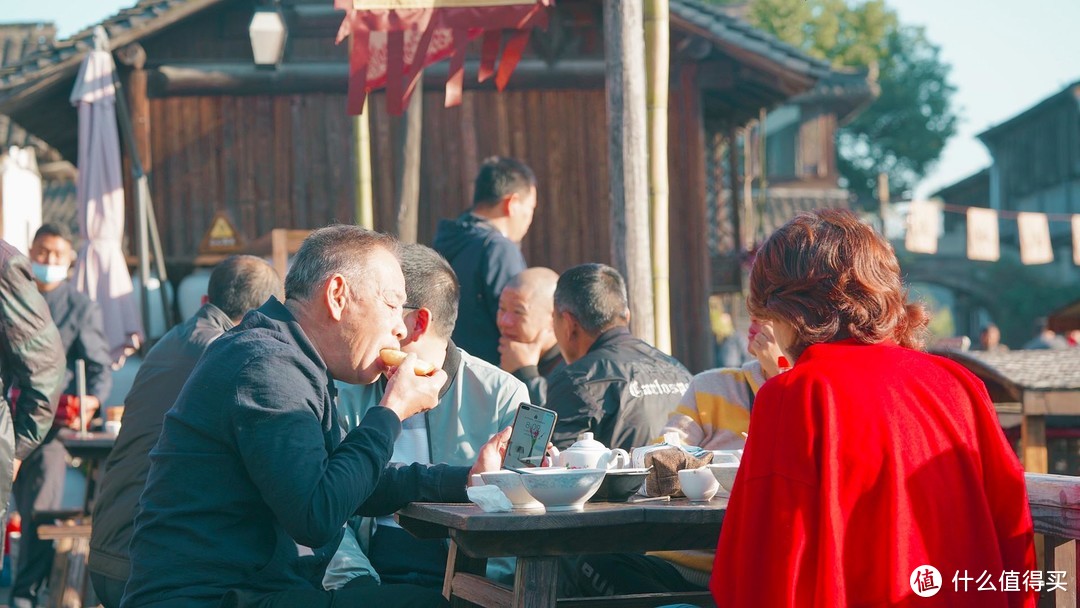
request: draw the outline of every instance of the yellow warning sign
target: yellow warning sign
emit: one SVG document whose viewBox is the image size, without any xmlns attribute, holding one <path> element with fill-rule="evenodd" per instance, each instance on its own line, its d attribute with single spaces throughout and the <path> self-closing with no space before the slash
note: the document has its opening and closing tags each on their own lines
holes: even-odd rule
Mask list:
<svg viewBox="0 0 1080 608">
<path fill-rule="evenodd" d="M 243 246 L 243 239 L 225 212 L 218 212 L 213 219 L 208 230 L 205 235 L 200 246 L 200 253 L 206 254 L 213 253 L 229 253 L 234 252 Z"/>
</svg>

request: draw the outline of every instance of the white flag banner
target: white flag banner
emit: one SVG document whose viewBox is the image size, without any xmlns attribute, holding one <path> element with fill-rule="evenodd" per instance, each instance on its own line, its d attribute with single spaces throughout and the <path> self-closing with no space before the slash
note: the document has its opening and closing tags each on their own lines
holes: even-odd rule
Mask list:
<svg viewBox="0 0 1080 608">
<path fill-rule="evenodd" d="M 1080 214 L 1076 214 L 1071 217 L 1074 261 L 1075 265 L 1080 265 Z"/>
<path fill-rule="evenodd" d="M 1048 219 L 1047 215 L 1042 213 L 1020 212 L 1017 217 L 1020 245 L 1021 262 L 1026 265 L 1046 264 L 1053 262 L 1053 252 L 1051 243 Z"/>
<path fill-rule="evenodd" d="M 938 205 L 928 201 L 913 201 L 910 206 L 907 225 L 907 231 L 905 239 L 905 248 L 909 251 L 917 253 L 935 254 L 937 251 L 941 210 Z"/>
<path fill-rule="evenodd" d="M 972 260 L 989 261 L 997 261 L 1000 257 L 1000 251 L 998 221 L 998 214 L 994 209 L 972 207 L 967 210 L 967 257 Z"/>
</svg>

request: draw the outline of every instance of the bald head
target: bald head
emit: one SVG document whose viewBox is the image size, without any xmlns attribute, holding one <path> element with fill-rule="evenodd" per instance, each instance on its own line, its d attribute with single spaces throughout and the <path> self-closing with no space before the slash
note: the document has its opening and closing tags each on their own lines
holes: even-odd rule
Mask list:
<svg viewBox="0 0 1080 608">
<path fill-rule="evenodd" d="M 516 341 L 530 343 L 542 339 L 546 342 L 553 342 L 554 338 L 551 332 L 555 290 L 559 275 L 551 269 L 542 267 L 529 268 L 515 276 L 507 285 L 500 296 L 497 324 L 503 337 Z"/>
<path fill-rule="evenodd" d="M 526 296 L 531 300 L 537 300 L 541 303 L 546 302 L 549 309 L 551 308 L 559 275 L 550 268 L 542 267 L 531 267 L 518 274 L 507 284 L 506 289 L 513 289 Z"/>
<path fill-rule="evenodd" d="M 211 275 L 208 288 L 208 301 L 236 322 L 248 311 L 259 307 L 273 295 L 279 298 L 283 296 L 283 281 L 272 266 L 261 258 L 249 255 L 234 255 L 224 260 L 215 267 Z"/>
</svg>

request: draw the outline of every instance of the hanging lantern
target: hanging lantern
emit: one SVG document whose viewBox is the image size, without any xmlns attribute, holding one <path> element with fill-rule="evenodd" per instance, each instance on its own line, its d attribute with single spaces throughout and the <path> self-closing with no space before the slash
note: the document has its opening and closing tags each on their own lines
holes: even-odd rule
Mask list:
<svg viewBox="0 0 1080 608">
<path fill-rule="evenodd" d="M 463 90 L 465 55 L 468 41 L 483 36 L 481 63 L 478 78 L 481 83 L 493 77 L 498 91 L 504 89 L 527 44 L 530 30 L 534 27 L 546 27 L 549 8 L 555 0 L 335 0 L 335 7 L 347 13 L 338 33 L 337 43 L 351 36 L 348 96 L 348 113 L 354 115 L 362 113 L 368 91 L 386 86 L 389 113 L 400 116 L 425 66 L 450 57 L 450 67 L 445 100 L 447 107 L 460 104 Z M 499 59 L 499 52 L 504 30 L 508 31 L 509 38 Z"/>
</svg>

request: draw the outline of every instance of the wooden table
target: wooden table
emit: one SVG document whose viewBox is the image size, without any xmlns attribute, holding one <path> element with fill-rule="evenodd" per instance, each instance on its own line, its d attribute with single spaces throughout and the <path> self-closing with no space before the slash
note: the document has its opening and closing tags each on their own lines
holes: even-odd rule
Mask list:
<svg viewBox="0 0 1080 608">
<path fill-rule="evenodd" d="M 91 511 L 92 504 L 96 494 L 96 477 L 106 461 L 116 441 L 116 435 L 112 433 L 100 432 L 88 432 L 83 434 L 71 429 L 62 429 L 57 437 L 73 458 L 79 458 L 88 463 L 88 468 L 84 501 L 84 513 L 88 515 Z"/>
<path fill-rule="evenodd" d="M 588 503 L 581 513 L 485 513 L 479 507 L 469 504 L 414 503 L 399 511 L 397 517 L 402 527 L 421 538 L 451 538 L 451 543 L 443 592 L 454 606 L 480 605 L 486 608 L 549 608 L 557 605 L 652 606 L 702 599 L 700 594 L 639 595 L 608 598 L 556 600 L 557 557 L 571 555 L 715 548 L 726 508 L 727 500 L 719 498 L 704 504 L 692 504 L 684 499 L 667 502 L 623 503 Z M 483 578 L 487 557 L 512 556 L 517 558 L 514 588 L 510 589 Z"/>
</svg>

